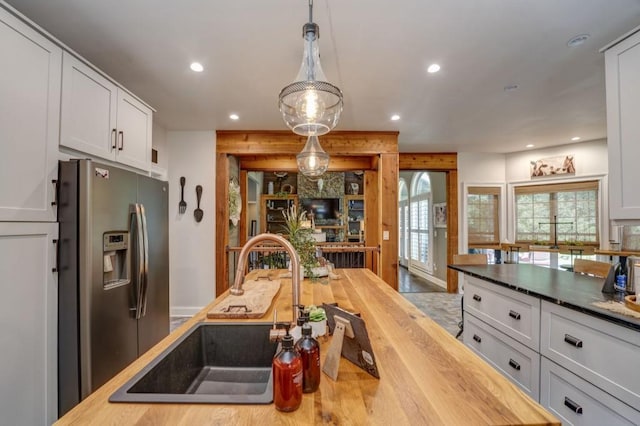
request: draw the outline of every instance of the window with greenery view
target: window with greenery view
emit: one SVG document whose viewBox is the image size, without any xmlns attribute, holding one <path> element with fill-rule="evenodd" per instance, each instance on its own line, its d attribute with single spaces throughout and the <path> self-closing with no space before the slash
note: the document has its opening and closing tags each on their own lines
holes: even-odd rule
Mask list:
<svg viewBox="0 0 640 426">
<path fill-rule="evenodd" d="M 467 191 L 467 216 L 468 238 L 468 247 L 473 248 L 492 246 L 500 244 L 499 223 L 499 207 L 500 187 L 469 187 Z"/>
<path fill-rule="evenodd" d="M 516 220 L 516 242 L 543 243 L 547 244 L 555 241 L 554 229 L 557 229 L 557 238 L 558 244 L 578 244 L 599 245 L 598 181 L 593 181 L 543 185 L 521 186 L 515 188 Z M 558 223 L 554 228 L 553 222 Z"/>
</svg>

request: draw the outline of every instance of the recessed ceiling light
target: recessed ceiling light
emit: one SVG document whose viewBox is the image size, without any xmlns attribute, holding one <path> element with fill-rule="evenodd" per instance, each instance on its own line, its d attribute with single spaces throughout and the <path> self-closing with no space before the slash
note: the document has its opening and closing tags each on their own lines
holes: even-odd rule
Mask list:
<svg viewBox="0 0 640 426">
<path fill-rule="evenodd" d="M 590 36 L 589 34 L 583 34 L 572 37 L 567 43 L 567 47 L 575 47 L 583 44 Z"/>
<path fill-rule="evenodd" d="M 534 144 L 528 144 L 527 143 L 526 148 L 530 148 L 534 147 Z"/>
<path fill-rule="evenodd" d="M 508 85 L 504 86 L 504 91 L 508 92 L 517 90 L 520 87 L 516 84 L 510 84 L 512 85 Z"/>
<path fill-rule="evenodd" d="M 202 72 L 204 69 L 203 65 L 198 62 L 194 62 L 190 64 L 190 66 L 191 70 L 195 72 Z"/>
<path fill-rule="evenodd" d="M 428 72 L 431 73 L 435 73 L 439 71 L 441 67 L 440 66 L 440 65 L 434 63 L 434 64 L 429 65 L 429 66 L 427 69 Z"/>
<path fill-rule="evenodd" d="M 390 117 L 390 119 L 393 121 L 398 121 L 400 119 L 400 115 L 396 114 L 395 114 Z"/>
<path fill-rule="evenodd" d="M 581 139 L 581 137 L 577 136 L 573 137 L 570 139 L 573 141 L 577 141 Z"/>
<path fill-rule="evenodd" d="M 237 120 L 239 119 L 239 115 L 235 114 L 232 114 L 228 117 L 232 120 Z"/>
</svg>

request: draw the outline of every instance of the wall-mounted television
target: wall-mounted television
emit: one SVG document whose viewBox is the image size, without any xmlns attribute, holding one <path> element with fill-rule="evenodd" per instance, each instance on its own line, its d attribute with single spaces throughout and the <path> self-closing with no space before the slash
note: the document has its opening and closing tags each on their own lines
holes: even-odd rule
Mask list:
<svg viewBox="0 0 640 426">
<path fill-rule="evenodd" d="M 342 211 L 340 198 L 300 198 L 300 209 L 304 210 L 308 213 L 313 213 L 316 224 L 320 221 L 330 221 L 337 220 L 340 212 Z"/>
</svg>

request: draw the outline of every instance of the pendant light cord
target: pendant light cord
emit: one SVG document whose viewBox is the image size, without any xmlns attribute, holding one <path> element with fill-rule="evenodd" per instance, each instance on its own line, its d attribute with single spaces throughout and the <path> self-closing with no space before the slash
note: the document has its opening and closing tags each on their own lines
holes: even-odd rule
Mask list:
<svg viewBox="0 0 640 426">
<path fill-rule="evenodd" d="M 313 21 L 313 0 L 309 0 L 309 22 L 312 23 Z"/>
</svg>

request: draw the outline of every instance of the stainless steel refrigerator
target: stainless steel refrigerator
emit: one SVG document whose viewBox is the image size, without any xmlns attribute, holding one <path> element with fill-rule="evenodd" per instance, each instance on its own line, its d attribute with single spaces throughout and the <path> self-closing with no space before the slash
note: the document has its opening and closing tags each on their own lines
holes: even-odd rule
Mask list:
<svg viewBox="0 0 640 426">
<path fill-rule="evenodd" d="M 58 337 L 59 415 L 62 415 L 124 368 L 169 333 L 168 200 L 168 183 L 157 180 L 114 167 L 100 164 L 87 160 L 60 161 L 59 174 L 58 210 L 59 232 L 59 292 Z"/>
</svg>

